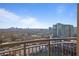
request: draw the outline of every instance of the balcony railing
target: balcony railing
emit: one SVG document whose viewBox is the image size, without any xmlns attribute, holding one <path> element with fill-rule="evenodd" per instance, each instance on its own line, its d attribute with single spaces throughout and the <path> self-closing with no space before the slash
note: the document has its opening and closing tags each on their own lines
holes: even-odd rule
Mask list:
<svg viewBox="0 0 79 59">
<path fill-rule="evenodd" d="M 70 37 L 66 38 L 56 38 L 48 39 L 46 38 L 42 39 L 42 38 L 38 40 L 33 40 L 18 42 L 6 43 L 0 44 L 0 55 L 3 56 L 76 56 L 76 38 L 74 37 Z"/>
</svg>

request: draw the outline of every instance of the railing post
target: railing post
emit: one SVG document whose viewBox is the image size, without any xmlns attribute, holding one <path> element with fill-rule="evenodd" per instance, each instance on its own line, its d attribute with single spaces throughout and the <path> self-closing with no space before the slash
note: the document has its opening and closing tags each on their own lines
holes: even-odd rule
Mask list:
<svg viewBox="0 0 79 59">
<path fill-rule="evenodd" d="M 48 40 L 48 56 L 52 55 L 49 53 L 51 52 L 50 49 L 50 40 Z"/>
<path fill-rule="evenodd" d="M 24 43 L 24 56 L 26 56 L 26 43 Z"/>
<path fill-rule="evenodd" d="M 64 56 L 64 48 L 63 50 L 64 46 L 63 48 L 63 43 L 61 44 L 62 50 L 62 56 Z"/>
</svg>

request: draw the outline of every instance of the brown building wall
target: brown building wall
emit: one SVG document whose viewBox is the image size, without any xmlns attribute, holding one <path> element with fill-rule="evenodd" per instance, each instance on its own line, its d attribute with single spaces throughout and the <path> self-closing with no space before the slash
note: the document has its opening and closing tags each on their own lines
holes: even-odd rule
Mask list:
<svg viewBox="0 0 79 59">
<path fill-rule="evenodd" d="M 79 2 L 77 5 L 77 56 L 79 56 Z"/>
</svg>

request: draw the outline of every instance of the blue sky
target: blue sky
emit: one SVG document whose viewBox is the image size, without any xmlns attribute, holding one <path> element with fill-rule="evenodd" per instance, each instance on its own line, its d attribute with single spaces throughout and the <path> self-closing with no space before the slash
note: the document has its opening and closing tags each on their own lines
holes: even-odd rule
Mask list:
<svg viewBox="0 0 79 59">
<path fill-rule="evenodd" d="M 38 4 L 34 3 L 22 4 L 18 3 L 16 4 L 0 4 L 0 28 L 7 28 L 11 27 L 26 28 L 46 28 L 50 27 L 54 24 L 58 23 L 69 24 L 76 26 L 77 26 L 77 4 L 70 4 L 66 3 L 68 4 L 64 3 L 66 4 L 62 3 L 64 4 L 57 3 L 59 4 L 53 3 L 48 4 L 50 3 L 46 4 L 48 3 L 40 3 L 39 4 L 37 3 Z"/>
</svg>

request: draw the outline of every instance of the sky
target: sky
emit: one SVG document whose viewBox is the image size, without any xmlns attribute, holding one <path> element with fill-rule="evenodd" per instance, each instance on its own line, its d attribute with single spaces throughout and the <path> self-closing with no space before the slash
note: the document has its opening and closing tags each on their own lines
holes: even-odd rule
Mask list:
<svg viewBox="0 0 79 59">
<path fill-rule="evenodd" d="M 52 25 L 58 23 L 69 24 L 75 26 L 77 26 L 77 4 L 73 3 L 72 4 L 70 3 L 71 4 L 67 3 L 61 3 L 63 4 L 59 3 L 3 3 L 5 4 L 1 3 L 3 4 L 0 3 L 0 28 L 8 28 L 12 27 L 25 28 L 45 28 L 52 27 Z"/>
</svg>

